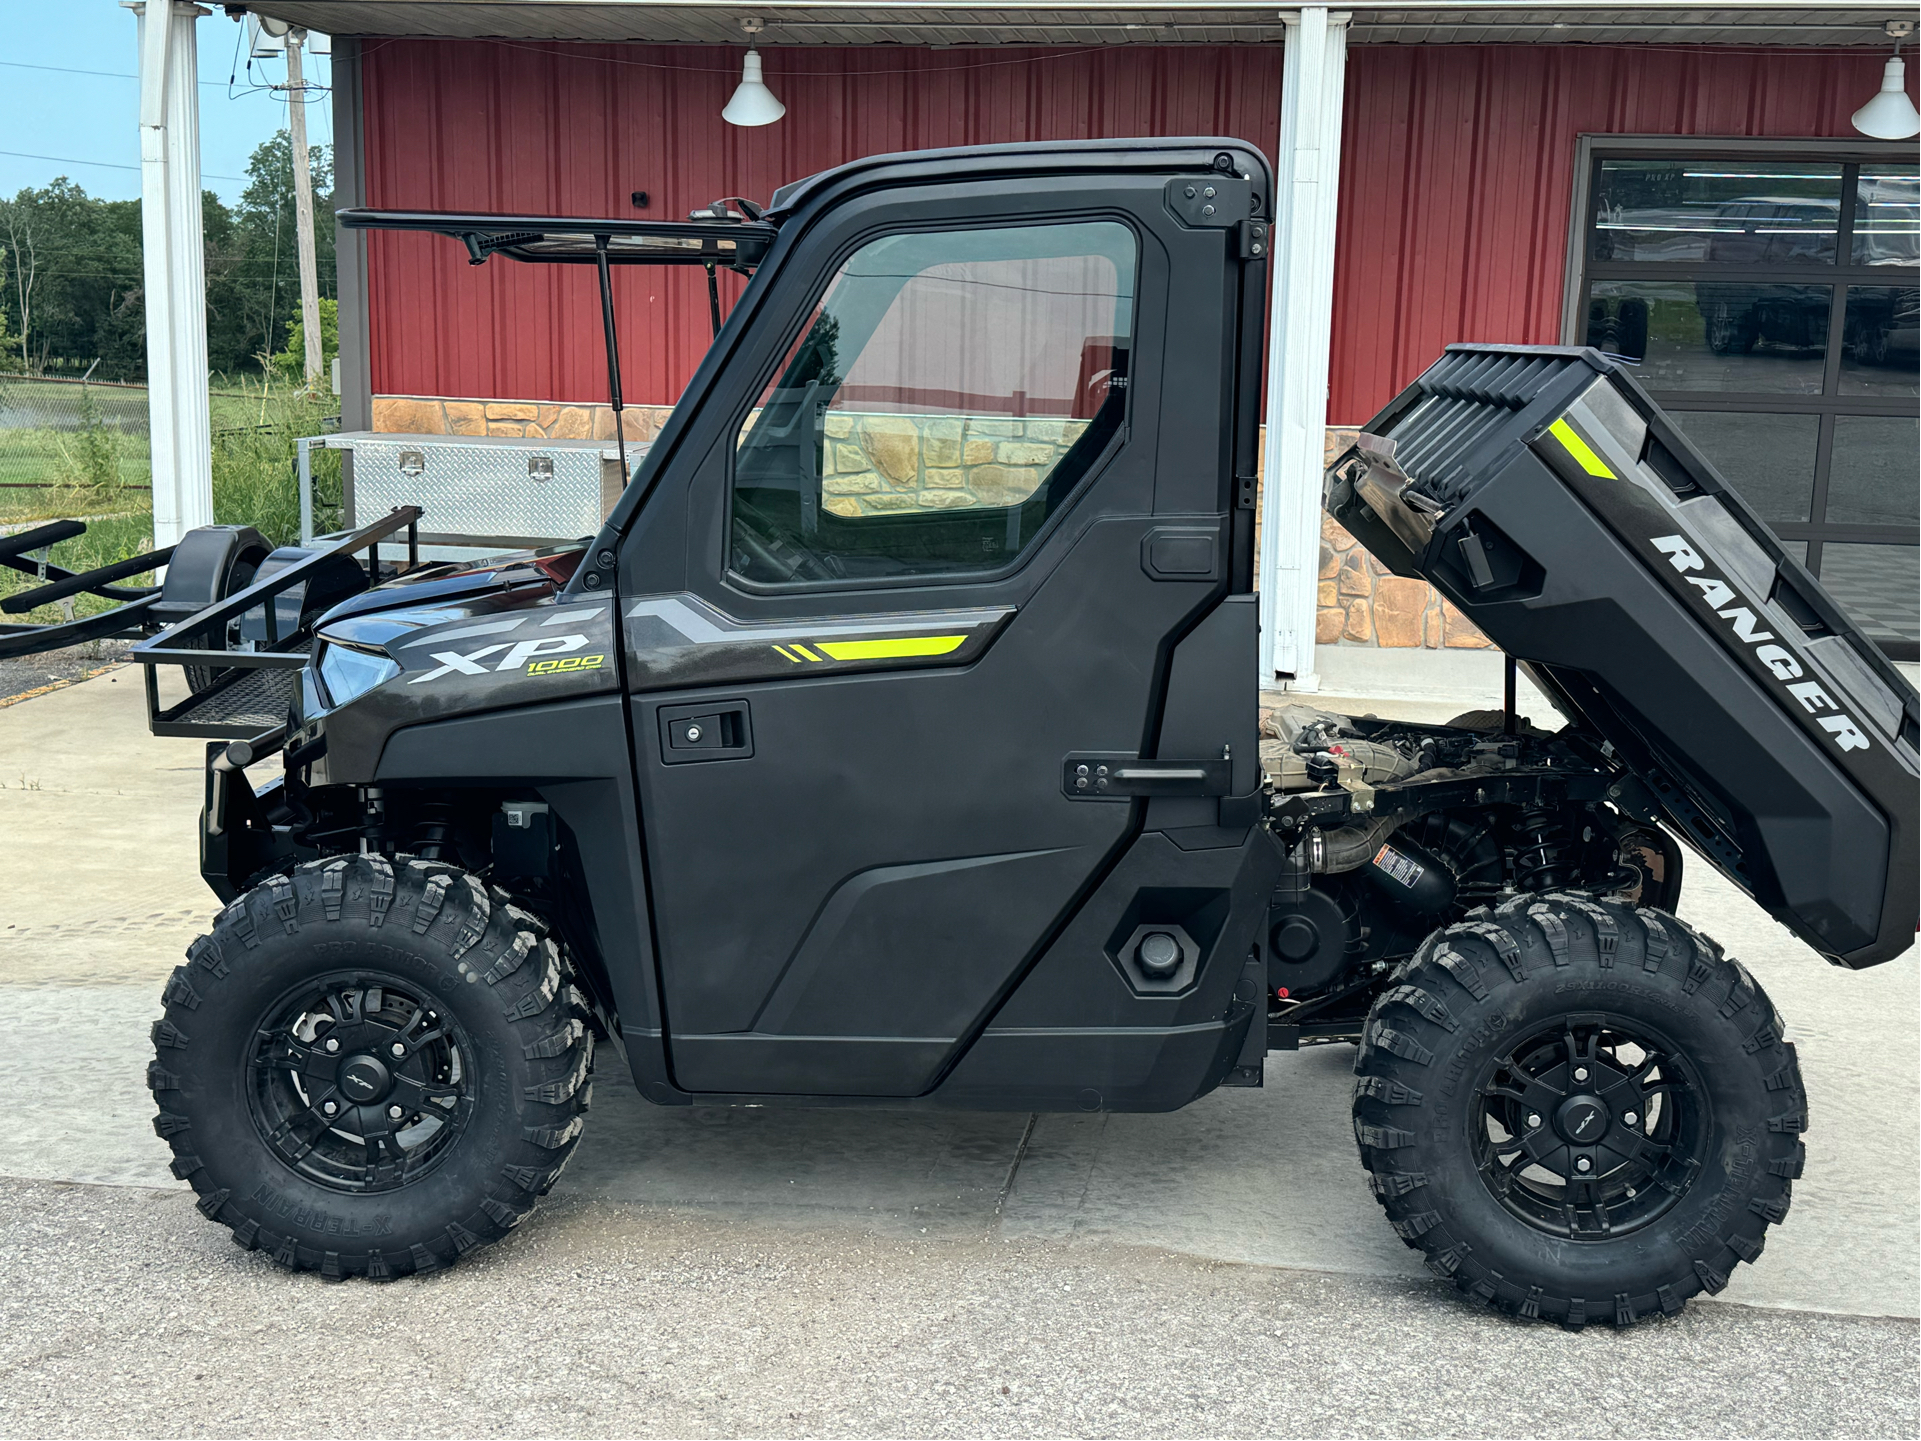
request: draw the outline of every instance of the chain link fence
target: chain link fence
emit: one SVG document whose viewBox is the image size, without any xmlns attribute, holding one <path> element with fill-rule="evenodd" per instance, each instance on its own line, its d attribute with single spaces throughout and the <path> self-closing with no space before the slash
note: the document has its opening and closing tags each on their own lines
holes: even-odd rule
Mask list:
<svg viewBox="0 0 1921 1441">
<path fill-rule="evenodd" d="M 151 479 L 147 386 L 11 374 L 0 374 L 0 515 L 32 508 L 41 491 L 65 489 L 148 488 Z"/>
<path fill-rule="evenodd" d="M 0 372 L 0 522 L 51 512 L 146 509 L 151 488 L 149 393 L 146 385 Z M 226 451 L 255 449 L 257 438 L 292 425 L 309 430 L 337 429 L 337 417 L 311 413 L 314 405 L 286 392 L 218 387 L 209 390 L 216 470 Z"/>
</svg>

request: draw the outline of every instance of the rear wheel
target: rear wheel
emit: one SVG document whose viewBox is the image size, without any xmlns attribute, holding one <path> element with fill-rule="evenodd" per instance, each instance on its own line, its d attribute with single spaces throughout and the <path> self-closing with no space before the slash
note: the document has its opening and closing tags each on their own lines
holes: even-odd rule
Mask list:
<svg viewBox="0 0 1921 1441">
<path fill-rule="evenodd" d="M 1431 936 L 1373 1007 L 1357 1062 L 1353 1112 L 1362 1161 L 1397 1233 L 1459 1290 L 1509 1313 L 1579 1326 L 1595 1319 L 1628 1324 L 1724 1286 L 1734 1265 L 1760 1255 L 1766 1228 L 1784 1218 L 1804 1161 L 1805 1090 L 1779 1015 L 1745 969 L 1670 915 L 1575 893 L 1522 897 Z"/>
<path fill-rule="evenodd" d="M 236 1241 L 293 1268 L 382 1279 L 450 1264 L 469 1249 L 507 1234 L 551 1185 L 575 1146 L 589 1098 L 592 1038 L 563 956 L 540 922 L 470 875 L 440 862 L 359 857 L 315 862 L 268 880 L 228 907 L 168 981 L 148 1079 L 159 1107 L 154 1128 L 174 1149 L 174 1173 L 194 1185 L 203 1214 L 231 1228 Z"/>
</svg>

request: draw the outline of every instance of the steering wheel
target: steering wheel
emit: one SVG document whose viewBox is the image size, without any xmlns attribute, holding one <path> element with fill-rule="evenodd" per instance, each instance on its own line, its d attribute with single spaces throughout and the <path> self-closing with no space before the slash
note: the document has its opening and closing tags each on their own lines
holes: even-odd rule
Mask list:
<svg viewBox="0 0 1921 1441">
<path fill-rule="evenodd" d="M 733 527 L 734 543 L 751 558 L 757 566 L 772 572 L 777 580 L 831 580 L 839 577 L 817 557 L 804 550 L 782 544 L 778 551 L 770 541 L 755 533 L 751 524 L 744 516 L 736 515 Z"/>
</svg>

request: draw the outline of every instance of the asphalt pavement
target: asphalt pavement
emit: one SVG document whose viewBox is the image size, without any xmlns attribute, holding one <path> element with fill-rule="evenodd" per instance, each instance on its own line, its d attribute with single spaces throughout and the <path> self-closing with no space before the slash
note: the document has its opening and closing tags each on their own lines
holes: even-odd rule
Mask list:
<svg viewBox="0 0 1921 1441">
<path fill-rule="evenodd" d="M 193 871 L 200 745 L 145 734 L 137 671 L 122 670 L 0 710 L 0 1205 L 0 1434 L 1161 1434 L 1916 1435 L 1921 1209 L 1915 956 L 1857 975 L 1827 967 L 1702 865 L 1692 867 L 1682 913 L 1745 961 L 1789 1019 L 1812 1095 L 1808 1173 L 1758 1265 L 1741 1269 L 1723 1296 L 1619 1335 L 1510 1322 L 1477 1310 L 1427 1278 L 1368 1197 L 1345 1118 L 1351 1049 L 1341 1045 L 1270 1056 L 1265 1089 L 1220 1092 L 1172 1116 L 1044 1116 L 650 1107 L 604 1050 L 586 1138 L 556 1193 L 515 1236 L 443 1275 L 386 1287 L 289 1275 L 227 1243 L 168 1173 L 142 1079 L 159 984 L 215 907 Z"/>
<path fill-rule="evenodd" d="M 1914 1324 L 1709 1304 L 1624 1333 L 1518 1324 L 1456 1302 L 1433 1284 L 1204 1261 L 1155 1249 L 978 1239 L 919 1240 L 834 1227 L 772 1229 L 751 1219 L 561 1196 L 506 1242 L 422 1282 L 383 1286 L 290 1275 L 228 1244 L 181 1196 L 152 1190 L 0 1182 L 10 1223 L 0 1241 L 0 1430 L 10 1435 L 1259 1436 L 1914 1436 Z"/>
</svg>

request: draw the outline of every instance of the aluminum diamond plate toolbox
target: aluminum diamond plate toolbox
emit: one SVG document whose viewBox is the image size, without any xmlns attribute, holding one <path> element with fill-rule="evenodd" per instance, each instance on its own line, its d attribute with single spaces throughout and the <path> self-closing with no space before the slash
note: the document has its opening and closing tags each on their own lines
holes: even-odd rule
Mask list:
<svg viewBox="0 0 1921 1441">
<path fill-rule="evenodd" d="M 343 450 L 351 455 L 344 522 L 348 527 L 402 505 L 418 505 L 424 510 L 420 539 L 429 545 L 466 547 L 522 546 L 565 542 L 596 532 L 623 487 L 617 452 L 612 441 L 348 432 L 310 439 L 303 446 Z M 648 449 L 644 442 L 628 442 L 628 465 L 635 465 Z M 310 488 L 303 464 L 303 493 Z"/>
</svg>

